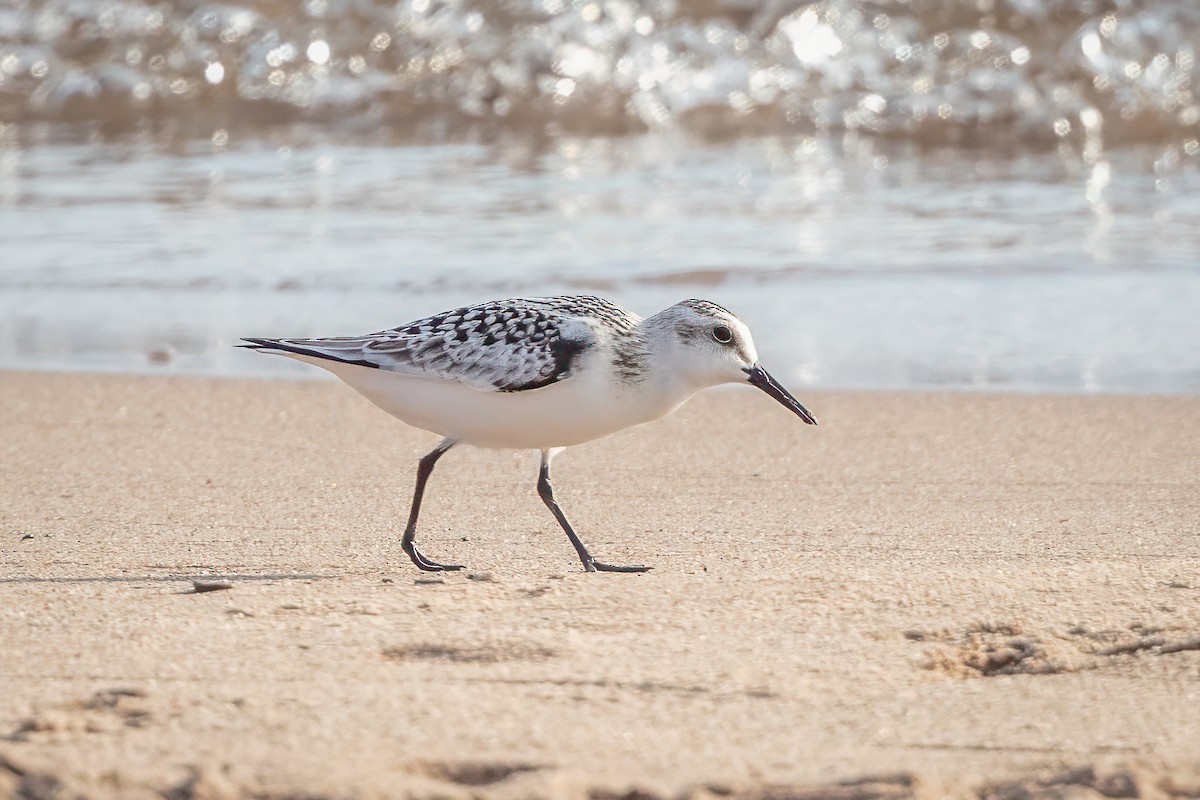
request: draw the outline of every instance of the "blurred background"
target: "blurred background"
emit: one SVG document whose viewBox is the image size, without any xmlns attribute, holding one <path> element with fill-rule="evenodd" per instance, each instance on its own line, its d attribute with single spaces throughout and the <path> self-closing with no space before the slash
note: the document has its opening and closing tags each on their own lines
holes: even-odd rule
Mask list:
<svg viewBox="0 0 1200 800">
<path fill-rule="evenodd" d="M 687 296 L 716 300 L 748 320 L 770 369 L 792 387 L 1187 393 L 1200 391 L 1200 8 L 1196 0 L 826 0 L 822 2 L 719 0 L 461 0 L 262 0 L 222 3 L 127 0 L 5 0 L 0 6 L 0 367 L 235 374 L 319 372 L 230 348 L 239 336 L 350 335 L 389 327 L 457 304 L 515 295 L 597 292 L 646 315 Z"/>
</svg>

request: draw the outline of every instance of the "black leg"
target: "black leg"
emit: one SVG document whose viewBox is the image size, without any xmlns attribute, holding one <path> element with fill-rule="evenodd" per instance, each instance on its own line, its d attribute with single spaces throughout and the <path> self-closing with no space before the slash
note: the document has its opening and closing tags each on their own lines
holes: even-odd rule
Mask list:
<svg viewBox="0 0 1200 800">
<path fill-rule="evenodd" d="M 613 565 L 596 561 L 576 534 L 554 498 L 549 473 L 550 461 L 552 457 L 552 451 L 542 451 L 542 460 L 537 488 L 540 497 L 551 511 L 574 547 L 586 572 L 616 572 L 635 573 L 648 571 L 652 567 L 639 565 Z"/>
<path fill-rule="evenodd" d="M 422 458 L 419 462 L 415 489 L 408 522 L 401 541 L 402 549 L 408 554 L 415 565 L 423 571 L 449 571 L 462 569 L 464 565 L 450 564 L 443 564 L 429 560 L 416 548 L 414 540 L 421 503 L 426 483 L 438 459 L 456 443 L 454 439 L 446 438 L 435 449 Z"/>
</svg>

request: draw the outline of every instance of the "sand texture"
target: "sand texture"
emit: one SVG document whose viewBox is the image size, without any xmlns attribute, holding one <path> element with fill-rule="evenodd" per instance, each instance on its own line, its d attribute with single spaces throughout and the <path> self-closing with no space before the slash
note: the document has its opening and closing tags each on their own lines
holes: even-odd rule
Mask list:
<svg viewBox="0 0 1200 800">
<path fill-rule="evenodd" d="M 1200 398 L 799 393 L 822 423 L 814 430 L 753 390 L 706 393 L 666 420 L 568 451 L 554 463 L 557 497 L 598 559 L 655 565 L 647 575 L 586 574 L 535 491 L 536 454 L 457 449 L 442 459 L 429 486 L 419 539 L 430 558 L 466 562 L 468 571 L 439 578 L 417 572 L 398 548 L 417 459 L 437 438 L 391 420 L 339 383 L 0 373 L 0 797 L 46 798 L 710 798 L 1009 798 L 1200 797 Z"/>
</svg>

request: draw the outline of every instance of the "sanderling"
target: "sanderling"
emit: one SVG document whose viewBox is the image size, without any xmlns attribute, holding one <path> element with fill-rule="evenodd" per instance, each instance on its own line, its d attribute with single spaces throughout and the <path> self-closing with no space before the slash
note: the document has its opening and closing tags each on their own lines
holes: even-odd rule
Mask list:
<svg viewBox="0 0 1200 800">
<path fill-rule="evenodd" d="M 330 371 L 383 410 L 409 424 L 443 436 L 441 443 L 419 461 L 410 515 L 400 544 L 418 568 L 428 571 L 458 570 L 463 565 L 432 562 L 417 549 L 414 540 L 423 491 L 437 460 L 456 444 L 541 451 L 538 493 L 562 527 L 587 571 L 642 572 L 650 567 L 613 565 L 594 560 L 555 501 L 550 481 L 550 461 L 566 447 L 589 441 L 669 414 L 700 389 L 726 383 L 750 382 L 812 425 L 817 420 L 760 366 L 749 328 L 731 312 L 709 301 L 685 300 L 645 319 L 596 296 L 505 299 L 459 308 L 365 336 L 306 339 L 244 338 L 247 347 L 312 363 Z"/>
</svg>

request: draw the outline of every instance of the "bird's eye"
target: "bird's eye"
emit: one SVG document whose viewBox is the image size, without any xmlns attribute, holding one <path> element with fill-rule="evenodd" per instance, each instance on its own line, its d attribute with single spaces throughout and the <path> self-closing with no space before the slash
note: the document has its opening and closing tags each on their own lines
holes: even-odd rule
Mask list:
<svg viewBox="0 0 1200 800">
<path fill-rule="evenodd" d="M 712 335 L 715 340 L 720 343 L 728 343 L 732 341 L 733 337 L 732 331 L 728 326 L 720 325 L 713 328 Z"/>
</svg>

